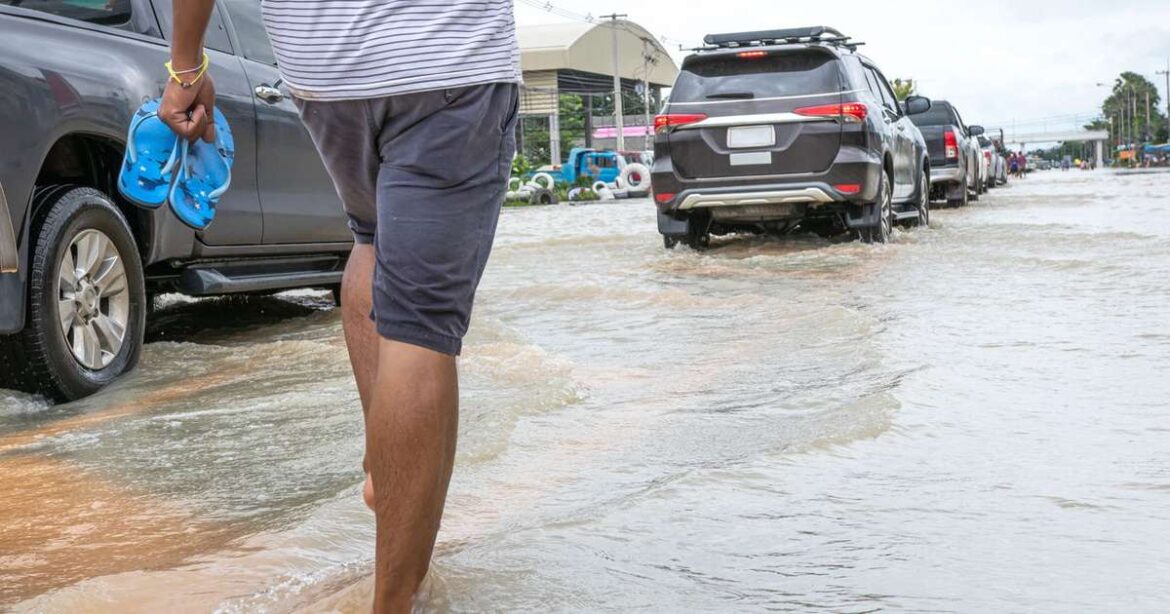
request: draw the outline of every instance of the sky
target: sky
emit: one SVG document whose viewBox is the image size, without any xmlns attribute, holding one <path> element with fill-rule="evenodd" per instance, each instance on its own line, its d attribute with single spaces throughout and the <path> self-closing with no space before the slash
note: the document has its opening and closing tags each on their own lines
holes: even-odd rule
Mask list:
<svg viewBox="0 0 1170 614">
<path fill-rule="evenodd" d="M 1112 83 L 1120 72 L 1132 69 L 1158 84 L 1165 110 L 1165 77 L 1157 74 L 1170 61 L 1170 0 L 1055 1 L 953 0 L 846 0 L 798 2 L 779 0 L 643 0 L 639 1 L 593 0 L 587 3 L 549 0 L 554 7 L 577 14 L 623 13 L 655 35 L 669 37 L 664 45 L 679 62 L 685 53 L 677 50 L 681 41 L 696 45 L 705 34 L 827 24 L 866 44 L 859 50 L 873 60 L 889 78 L 913 78 L 919 83 L 919 94 L 954 102 L 968 123 L 1008 128 L 1014 123 L 1021 132 L 1078 128 L 1098 112 L 1110 89 L 1095 85 L 1099 82 Z M 516 17 L 520 25 L 562 22 L 567 19 L 516 0 Z"/>
</svg>

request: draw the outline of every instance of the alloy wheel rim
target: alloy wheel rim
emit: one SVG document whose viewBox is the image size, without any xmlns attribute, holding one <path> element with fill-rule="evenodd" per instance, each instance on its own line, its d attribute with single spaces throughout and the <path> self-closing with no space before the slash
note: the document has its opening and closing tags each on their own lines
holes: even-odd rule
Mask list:
<svg viewBox="0 0 1170 614">
<path fill-rule="evenodd" d="M 930 204 L 929 185 L 925 175 L 924 174 L 920 180 L 920 200 L 921 204 L 920 209 L 920 225 L 925 226 L 929 226 Z"/>
<path fill-rule="evenodd" d="M 57 285 L 57 314 L 64 339 L 78 363 L 90 370 L 97 370 L 107 367 L 116 357 L 123 346 L 129 319 L 129 295 L 125 266 L 116 246 L 108 236 L 96 229 L 86 229 L 76 235 L 62 254 L 58 264 Z"/>
<path fill-rule="evenodd" d="M 882 218 L 881 223 L 884 237 L 890 237 L 893 231 L 892 210 L 892 197 L 891 188 L 888 183 L 883 190 L 883 200 L 881 210 L 881 214 Z"/>
</svg>

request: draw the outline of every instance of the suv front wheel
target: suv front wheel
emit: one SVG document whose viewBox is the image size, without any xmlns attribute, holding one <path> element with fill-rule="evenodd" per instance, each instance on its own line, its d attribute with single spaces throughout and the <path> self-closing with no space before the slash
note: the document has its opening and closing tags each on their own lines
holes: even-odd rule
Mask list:
<svg viewBox="0 0 1170 614">
<path fill-rule="evenodd" d="M 135 242 L 125 219 L 106 195 L 94 189 L 62 186 L 48 189 L 40 195 L 49 211 L 37 230 L 30 270 L 27 326 L 20 334 L 0 339 L 0 355 L 10 359 L 0 362 L 0 378 L 30 392 L 38 392 L 60 401 L 70 401 L 93 394 L 136 365 L 142 346 L 146 309 L 143 272 Z"/>
</svg>

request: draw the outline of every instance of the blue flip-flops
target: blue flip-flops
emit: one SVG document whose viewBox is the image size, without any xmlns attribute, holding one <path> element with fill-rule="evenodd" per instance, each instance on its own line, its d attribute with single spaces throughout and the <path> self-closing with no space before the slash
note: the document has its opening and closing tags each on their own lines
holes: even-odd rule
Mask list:
<svg viewBox="0 0 1170 614">
<path fill-rule="evenodd" d="M 158 117 L 159 99 L 148 100 L 135 114 L 128 132 L 126 153 L 118 180 L 119 191 L 132 202 L 154 210 L 167 201 L 178 219 L 195 230 L 205 230 L 213 219 L 217 202 L 229 187 L 235 151 L 230 126 L 218 108 L 213 111 L 217 137 L 214 144 L 200 140 L 190 143 L 178 138 Z"/>
<path fill-rule="evenodd" d="M 228 123 L 219 109 L 214 109 L 214 120 L 216 127 L 216 143 L 211 143 L 201 140 L 197 140 L 183 147 L 179 155 L 179 170 L 169 196 L 170 207 L 180 221 L 196 230 L 203 230 L 210 224 L 215 214 L 215 208 L 220 198 L 230 186 L 232 165 L 234 161 L 234 141 Z"/>
<path fill-rule="evenodd" d="M 129 200 L 141 206 L 153 209 L 162 205 L 166 200 L 171 187 L 173 172 L 179 152 L 177 135 L 158 117 L 159 99 L 154 99 L 143 104 L 133 116 L 127 137 L 127 146 L 118 180 L 119 191 Z"/>
</svg>

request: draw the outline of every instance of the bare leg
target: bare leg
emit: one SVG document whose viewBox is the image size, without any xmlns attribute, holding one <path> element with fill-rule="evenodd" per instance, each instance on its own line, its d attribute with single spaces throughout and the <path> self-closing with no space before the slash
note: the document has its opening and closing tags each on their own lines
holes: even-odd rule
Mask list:
<svg viewBox="0 0 1170 614">
<path fill-rule="evenodd" d="M 405 343 L 381 339 L 376 382 L 366 425 L 366 444 L 368 464 L 374 487 L 377 523 L 375 593 L 374 612 L 410 612 L 414 595 L 427 572 L 440 523 L 454 460 L 458 418 L 458 379 L 454 357 Z"/>
<path fill-rule="evenodd" d="M 377 370 L 379 337 L 371 320 L 373 273 L 376 261 L 374 246 L 355 243 L 348 260 L 342 282 L 342 322 L 349 356 L 360 398 L 364 416 L 368 416 L 373 385 Z M 362 496 L 371 510 L 374 506 L 372 483 L 367 475 Z M 363 467 L 368 472 L 368 463 L 363 459 Z"/>
</svg>

